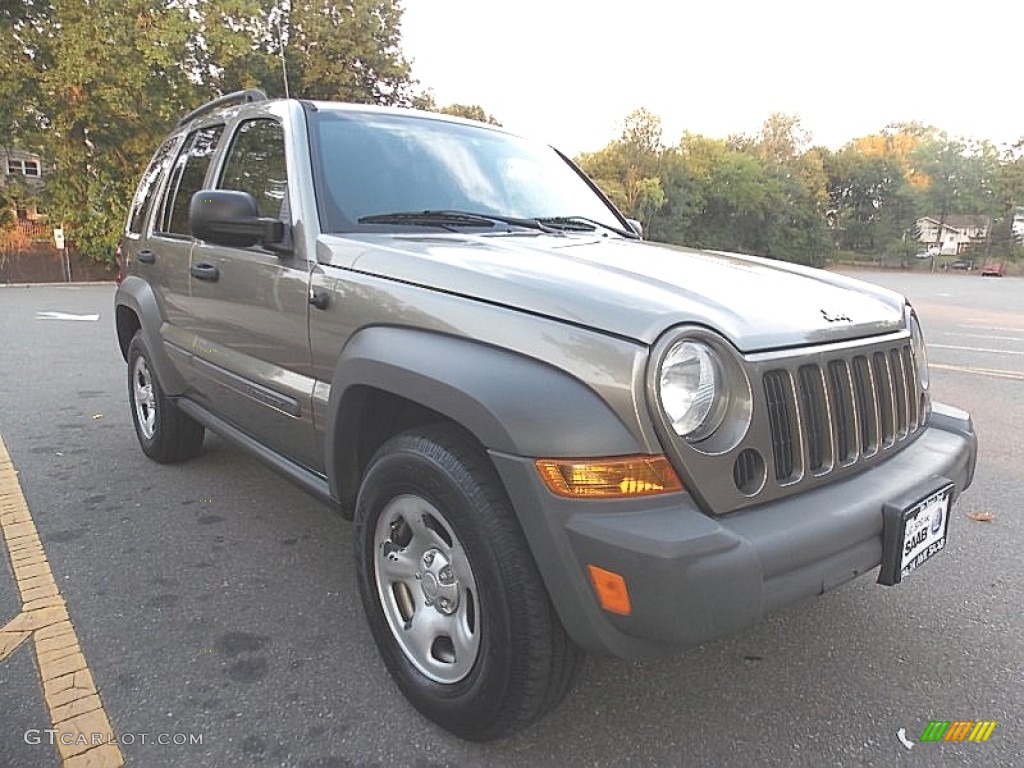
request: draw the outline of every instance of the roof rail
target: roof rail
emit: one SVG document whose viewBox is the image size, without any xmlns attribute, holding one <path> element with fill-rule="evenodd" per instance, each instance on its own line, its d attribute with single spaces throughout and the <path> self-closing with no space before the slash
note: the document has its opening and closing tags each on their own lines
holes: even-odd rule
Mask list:
<svg viewBox="0 0 1024 768">
<path fill-rule="evenodd" d="M 217 97 L 185 115 L 177 124 L 179 128 L 192 120 L 219 108 L 237 104 L 243 104 L 267 100 L 268 98 L 265 92 L 259 89 L 245 89 Z"/>
</svg>

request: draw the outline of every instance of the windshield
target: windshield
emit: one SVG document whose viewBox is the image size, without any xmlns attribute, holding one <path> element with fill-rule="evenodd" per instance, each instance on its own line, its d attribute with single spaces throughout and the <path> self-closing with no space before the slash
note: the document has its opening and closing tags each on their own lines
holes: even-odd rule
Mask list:
<svg viewBox="0 0 1024 768">
<path fill-rule="evenodd" d="M 612 228 L 623 229 L 623 223 L 568 162 L 548 146 L 486 128 L 409 115 L 323 109 L 310 115 L 315 162 L 314 176 L 323 231 L 328 232 L 413 228 L 406 222 L 360 224 L 358 220 L 385 214 L 431 211 L 453 211 L 525 219 L 560 217 L 585 217 Z"/>
</svg>

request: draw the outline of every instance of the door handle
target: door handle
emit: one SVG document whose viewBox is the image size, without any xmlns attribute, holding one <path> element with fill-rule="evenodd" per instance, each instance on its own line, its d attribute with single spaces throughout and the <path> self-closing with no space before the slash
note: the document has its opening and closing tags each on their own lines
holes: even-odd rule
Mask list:
<svg viewBox="0 0 1024 768">
<path fill-rule="evenodd" d="M 318 289 L 311 288 L 309 294 L 309 303 L 316 308 L 323 310 L 329 306 L 329 294 L 325 291 Z"/>
<path fill-rule="evenodd" d="M 216 282 L 219 278 L 219 271 L 217 267 L 211 264 L 205 263 L 191 265 L 190 271 L 191 275 L 196 278 L 205 281 Z"/>
<path fill-rule="evenodd" d="M 155 262 L 156 258 L 156 253 L 148 249 L 140 251 L 137 255 L 137 259 L 140 263 L 151 264 Z"/>
</svg>

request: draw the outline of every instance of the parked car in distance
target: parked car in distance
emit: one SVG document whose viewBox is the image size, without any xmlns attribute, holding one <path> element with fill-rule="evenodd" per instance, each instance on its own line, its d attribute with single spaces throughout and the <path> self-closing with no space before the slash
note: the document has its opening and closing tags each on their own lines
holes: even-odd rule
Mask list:
<svg viewBox="0 0 1024 768">
<path fill-rule="evenodd" d="M 950 269 L 961 271 L 972 271 L 975 267 L 974 261 L 969 259 L 961 259 L 953 261 L 950 265 Z"/>
<path fill-rule="evenodd" d="M 1001 277 L 1005 276 L 1005 266 L 1001 263 L 991 263 L 983 266 L 981 270 L 981 277 L 990 276 L 994 276 Z"/>
</svg>

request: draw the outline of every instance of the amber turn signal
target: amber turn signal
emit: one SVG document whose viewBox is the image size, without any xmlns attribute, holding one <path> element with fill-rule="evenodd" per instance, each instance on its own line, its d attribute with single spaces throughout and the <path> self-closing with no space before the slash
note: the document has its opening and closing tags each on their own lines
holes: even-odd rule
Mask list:
<svg viewBox="0 0 1024 768">
<path fill-rule="evenodd" d="M 601 608 L 612 613 L 623 615 L 631 615 L 631 603 L 626 582 L 620 574 L 606 570 L 588 563 L 587 569 Z"/>
<path fill-rule="evenodd" d="M 573 498 L 625 498 L 682 491 L 683 487 L 667 458 L 663 456 L 640 455 L 607 459 L 543 459 L 535 461 L 537 468 L 547 488 L 557 495 Z"/>
</svg>

